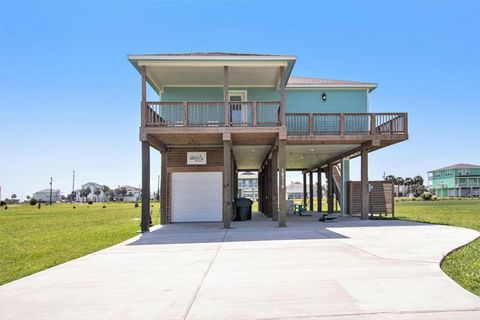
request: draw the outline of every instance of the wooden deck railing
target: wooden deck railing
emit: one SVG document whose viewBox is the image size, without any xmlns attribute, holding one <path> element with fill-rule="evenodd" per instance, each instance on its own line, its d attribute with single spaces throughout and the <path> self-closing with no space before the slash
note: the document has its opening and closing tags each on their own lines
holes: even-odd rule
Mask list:
<svg viewBox="0 0 480 320">
<path fill-rule="evenodd" d="M 218 102 L 147 102 L 145 105 L 145 126 L 164 126 L 168 127 L 187 126 L 195 127 L 198 126 L 225 126 L 225 103 L 216 101 Z M 229 118 L 228 126 L 279 126 L 279 117 L 280 101 L 254 101 L 252 102 L 228 102 L 229 112 Z"/>
<path fill-rule="evenodd" d="M 150 127 L 160 126 L 169 127 L 241 126 L 254 127 L 269 127 L 279 126 L 280 112 L 280 101 L 228 102 L 229 111 L 225 113 L 225 103 L 221 101 L 214 102 L 146 102 L 144 112 L 145 126 Z M 408 121 L 406 113 L 285 113 L 285 119 L 288 135 L 358 135 L 381 134 L 408 134 Z M 229 116 L 228 124 L 225 123 L 225 115 Z"/>
<path fill-rule="evenodd" d="M 289 135 L 358 135 L 381 134 L 408 134 L 408 122 L 406 113 L 286 113 L 286 121 L 287 131 Z"/>
</svg>

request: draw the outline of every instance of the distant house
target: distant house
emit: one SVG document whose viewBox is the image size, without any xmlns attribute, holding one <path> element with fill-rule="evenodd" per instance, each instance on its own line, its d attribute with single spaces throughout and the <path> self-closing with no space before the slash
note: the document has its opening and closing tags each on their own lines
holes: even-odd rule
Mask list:
<svg viewBox="0 0 480 320">
<path fill-rule="evenodd" d="M 286 186 L 287 199 L 293 200 L 294 199 L 303 199 L 303 183 L 299 182 L 291 182 L 290 184 Z M 316 185 L 313 189 L 313 197 L 317 197 L 317 190 Z M 309 186 L 311 186 L 307 184 L 307 197 L 309 197 Z"/>
<path fill-rule="evenodd" d="M 83 189 L 87 189 L 87 187 L 91 191 L 85 199 L 87 201 L 100 202 L 107 201 L 107 195 L 101 190 L 103 186 L 99 184 L 94 182 L 89 182 L 82 185 L 81 184 L 81 189 L 78 189 L 74 191 L 75 195 L 74 196 L 75 201 L 80 202 L 84 200 L 82 196 L 80 195 L 80 191 Z M 95 190 L 99 187 L 101 191 L 99 195 L 95 195 Z"/>
<path fill-rule="evenodd" d="M 141 194 L 141 189 L 132 186 L 126 185 L 124 186 L 120 186 L 117 188 L 126 188 L 127 192 L 125 195 L 116 195 L 116 199 L 117 201 L 130 202 L 135 202 L 140 200 Z"/>
<path fill-rule="evenodd" d="M 32 199 L 33 198 L 39 201 L 45 202 L 49 202 L 50 200 L 50 189 L 44 189 L 33 193 Z M 61 191 L 58 189 L 52 189 L 52 202 L 56 202 L 60 199 L 61 195 Z"/>
<path fill-rule="evenodd" d="M 433 192 L 439 197 L 480 197 L 480 165 L 466 164 L 461 163 L 441 168 L 428 172 L 429 185 Z"/>
<path fill-rule="evenodd" d="M 258 172 L 240 172 L 238 175 L 238 189 L 237 193 L 238 197 L 243 197 L 255 200 L 258 198 Z"/>
</svg>

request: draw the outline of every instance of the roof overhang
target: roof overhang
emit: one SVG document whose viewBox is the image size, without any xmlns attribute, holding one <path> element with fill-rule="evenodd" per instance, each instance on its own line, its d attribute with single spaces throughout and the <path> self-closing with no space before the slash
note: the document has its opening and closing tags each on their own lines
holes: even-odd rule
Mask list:
<svg viewBox="0 0 480 320">
<path fill-rule="evenodd" d="M 161 93 L 165 87 L 223 87 L 224 83 L 224 66 L 228 66 L 229 70 L 229 87 L 278 87 L 280 83 L 280 66 L 285 68 L 285 83 L 286 85 L 297 57 L 292 56 L 234 55 L 215 56 L 195 55 L 182 56 L 176 55 L 129 55 L 128 59 L 139 72 L 142 66 L 146 66 L 147 76 L 147 80 L 154 90 Z"/>
<path fill-rule="evenodd" d="M 377 88 L 377 84 L 334 84 L 308 85 L 294 84 L 292 85 L 287 85 L 286 88 L 288 90 L 310 90 L 333 89 L 356 90 L 362 89 L 367 90 L 370 92 Z"/>
</svg>

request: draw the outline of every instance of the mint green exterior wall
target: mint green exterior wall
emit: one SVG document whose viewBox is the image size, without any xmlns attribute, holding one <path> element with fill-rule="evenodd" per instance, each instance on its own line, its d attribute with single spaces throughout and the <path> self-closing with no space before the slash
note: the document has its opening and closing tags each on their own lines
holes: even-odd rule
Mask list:
<svg viewBox="0 0 480 320">
<path fill-rule="evenodd" d="M 368 103 L 367 90 L 300 90 L 286 89 L 286 113 L 364 113 L 368 112 Z M 161 96 L 161 101 L 223 101 L 223 88 L 215 87 L 166 87 Z M 257 101 L 280 100 L 280 95 L 279 91 L 272 88 L 248 88 L 236 87 L 231 90 L 247 90 L 248 101 Z M 323 102 L 321 97 L 324 91 L 327 96 L 327 101 Z"/>
<path fill-rule="evenodd" d="M 300 90 L 296 89 L 294 90 L 287 90 L 286 99 L 286 112 L 289 113 L 368 113 L 368 103 L 367 90 Z M 324 91 L 328 99 L 324 102 L 321 97 Z"/>
<path fill-rule="evenodd" d="M 169 102 L 182 101 L 223 101 L 223 88 L 215 87 L 192 87 L 188 88 L 182 87 L 166 87 L 161 96 L 161 101 L 171 101 Z M 272 88 L 253 88 L 235 87 L 230 90 L 246 90 L 248 101 L 265 101 L 280 100 L 280 93 Z"/>
</svg>

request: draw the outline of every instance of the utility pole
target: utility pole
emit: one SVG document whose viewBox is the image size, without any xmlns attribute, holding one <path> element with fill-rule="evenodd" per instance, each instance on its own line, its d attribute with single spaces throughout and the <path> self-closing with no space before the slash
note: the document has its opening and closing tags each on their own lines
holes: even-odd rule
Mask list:
<svg viewBox="0 0 480 320">
<path fill-rule="evenodd" d="M 74 192 L 75 188 L 75 170 L 73 170 L 73 177 L 72 186 L 71 201 L 73 203 Z"/>
<path fill-rule="evenodd" d="M 50 195 L 49 204 L 51 207 L 52 201 L 52 182 L 53 180 L 51 176 L 50 183 Z"/>
</svg>

